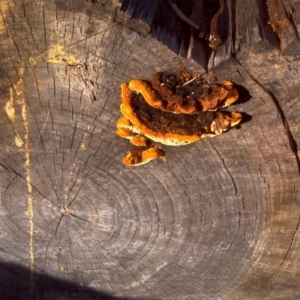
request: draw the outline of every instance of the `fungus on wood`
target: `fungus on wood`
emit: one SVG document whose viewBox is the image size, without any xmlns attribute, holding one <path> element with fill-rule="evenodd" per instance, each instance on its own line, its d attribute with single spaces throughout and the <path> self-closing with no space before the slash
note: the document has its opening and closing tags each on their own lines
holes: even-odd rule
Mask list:
<svg viewBox="0 0 300 300">
<path fill-rule="evenodd" d="M 0 294 L 3 299 L 194 299 L 296 299 L 299 294 L 299 214 L 299 166 L 298 147 L 300 140 L 299 125 L 299 3 L 295 1 L 232 1 L 127 1 L 43 0 L 1 0 L 0 52 L 1 146 L 0 175 L 1 189 L 0 224 L 1 230 L 0 269 L 1 281 Z M 135 78 L 151 79 L 152 74 L 163 71 L 173 73 L 184 68 L 199 73 L 211 68 L 221 81 L 229 80 L 240 86 L 239 95 L 245 102 L 232 105 L 232 110 L 246 112 L 253 117 L 251 121 L 220 136 L 181 147 L 164 147 L 168 161 L 157 160 L 137 168 L 128 168 L 121 163 L 129 143 L 115 134 L 115 125 L 120 115 L 120 84 Z M 221 17 L 221 24 L 229 24 L 220 35 L 222 42 L 210 48 L 212 21 Z M 204 23 L 197 23 L 205 12 Z M 202 28 L 201 36 L 193 23 Z M 180 12 L 193 22 L 186 22 Z"/>
</svg>

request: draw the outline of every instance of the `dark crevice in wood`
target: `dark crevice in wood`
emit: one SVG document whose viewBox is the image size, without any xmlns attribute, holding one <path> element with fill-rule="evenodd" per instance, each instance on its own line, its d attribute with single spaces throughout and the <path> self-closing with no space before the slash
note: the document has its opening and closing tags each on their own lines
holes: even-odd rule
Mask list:
<svg viewBox="0 0 300 300">
<path fill-rule="evenodd" d="M 236 0 L 232 0 L 231 3 L 232 6 L 231 11 L 231 26 L 232 34 L 231 32 L 232 46 L 232 52 L 237 53 L 240 49 L 240 44 L 237 48 L 236 41 Z"/>
<path fill-rule="evenodd" d="M 57 234 L 59 226 L 60 225 L 62 220 L 65 215 L 66 214 L 61 214 L 60 218 L 58 222 L 54 233 L 54 237 L 57 238 Z"/>
<path fill-rule="evenodd" d="M 80 217 L 72 213 L 69 213 L 69 215 L 73 216 L 73 217 L 83 221 L 86 222 L 91 223 L 89 224 L 94 224 L 94 223 L 86 219 Z"/>
<path fill-rule="evenodd" d="M 121 9 L 133 18 L 142 20 L 150 26 L 150 30 L 151 36 L 165 45 L 174 52 L 179 55 L 186 58 L 191 58 L 197 62 L 206 70 L 213 67 L 216 54 L 214 50 L 218 50 L 227 40 L 232 46 L 231 53 L 236 53 L 242 50 L 242 45 L 237 39 L 236 35 L 238 23 L 236 12 L 238 0 L 225 1 L 227 0 L 199 0 L 198 2 L 194 0 L 185 1 L 179 0 L 154 0 L 156 1 L 146 0 L 141 1 L 135 0 L 119 0 L 122 4 Z M 279 50 L 285 48 L 288 36 L 287 33 L 283 35 L 284 29 L 280 27 L 279 18 L 284 18 L 291 28 L 295 35 L 299 40 L 299 34 L 296 23 L 293 16 L 294 9 L 282 2 L 282 6 L 269 0 L 256 0 L 255 9 L 258 9 L 257 24 L 257 29 L 262 41 L 264 41 Z M 278 9 L 278 17 L 273 11 Z"/>
<path fill-rule="evenodd" d="M 234 179 L 231 173 L 227 167 L 225 163 L 224 159 L 214 145 L 209 141 L 209 142 L 211 146 L 217 154 L 219 158 L 220 158 L 225 169 L 231 179 L 235 192 L 236 196 L 238 196 L 238 190 Z"/>
<path fill-rule="evenodd" d="M 242 199 L 242 203 L 244 211 L 246 209 L 245 204 L 245 198 L 244 197 L 240 198 Z"/>
<path fill-rule="evenodd" d="M 119 0 L 122 4 L 121 9 L 122 10 L 127 13 L 133 18 L 140 19 L 144 21 L 149 24 L 153 21 L 154 14 L 157 8 L 159 0 L 151 0 L 141 1 L 123 0 Z"/>
<path fill-rule="evenodd" d="M 294 31 L 295 35 L 299 40 L 300 38 L 299 33 L 297 28 L 297 24 L 295 22 L 292 14 L 288 12 L 284 4 L 283 7 L 285 11 L 287 18 L 289 21 Z"/>
<path fill-rule="evenodd" d="M 280 46 L 281 42 L 280 43 L 280 38 L 276 32 L 273 29 L 270 23 L 269 24 L 270 19 L 268 3 L 267 4 L 268 0 L 257 0 L 257 5 L 259 10 L 260 22 L 258 25 L 261 31 L 262 37 L 263 39 L 267 39 L 270 44 L 280 50 Z"/>
<path fill-rule="evenodd" d="M 106 0 L 85 0 L 86 2 L 90 2 L 90 3 L 102 6 L 104 6 L 110 1 Z"/>
<path fill-rule="evenodd" d="M 10 168 L 9 167 L 9 171 L 13 172 L 16 176 L 22 179 L 26 182 L 26 184 L 30 185 L 33 190 L 34 190 L 41 196 L 45 199 L 49 201 L 50 201 L 53 205 L 58 206 L 56 205 L 44 195 L 43 194 L 43 193 L 39 191 L 40 190 L 35 187 L 37 186 L 31 185 L 33 184 L 29 182 L 27 178 L 22 175 L 14 170 Z M 2 164 L 0 164 L 3 168 L 8 169 Z"/>
<path fill-rule="evenodd" d="M 81 190 L 82 186 L 82 184 L 76 194 L 66 207 L 68 207 L 66 208 L 70 207 L 73 202 L 74 202 L 78 195 Z M 75 186 L 75 181 L 74 184 Z"/>
<path fill-rule="evenodd" d="M 198 2 L 193 0 L 186 1 L 178 0 L 160 0 L 152 1 L 146 0 L 142 1 L 126 0 L 120 0 L 122 3 L 121 10 L 125 12 L 131 17 L 136 19 L 140 19 L 148 24 L 151 28 L 150 32 L 152 37 L 156 39 L 176 53 L 182 56 L 191 58 L 199 63 L 203 68 L 207 70 L 210 57 L 216 49 L 228 39 L 229 31 L 229 8 L 226 0 L 199 0 Z"/>
<path fill-rule="evenodd" d="M 17 178 L 18 174 L 11 169 L 7 167 L 0 162 L 0 166 L 6 170 L 7 171 L 12 171 L 14 173 Z"/>
<path fill-rule="evenodd" d="M 236 233 L 240 230 L 241 220 L 241 213 L 239 210 L 238 214 L 239 216 L 238 223 L 238 227 Z"/>
<path fill-rule="evenodd" d="M 290 130 L 288 122 L 283 110 L 280 105 L 279 101 L 271 90 L 270 90 L 266 87 L 257 79 L 244 67 L 244 69 L 253 81 L 265 92 L 269 95 L 275 105 L 280 116 L 286 132 L 289 142 L 289 144 L 290 148 L 294 155 L 296 160 L 298 169 L 298 173 L 300 174 L 300 160 L 298 154 L 298 147 L 296 141 L 293 136 L 293 135 Z M 242 67 L 242 65 L 236 57 L 235 60 L 241 65 Z"/>
</svg>

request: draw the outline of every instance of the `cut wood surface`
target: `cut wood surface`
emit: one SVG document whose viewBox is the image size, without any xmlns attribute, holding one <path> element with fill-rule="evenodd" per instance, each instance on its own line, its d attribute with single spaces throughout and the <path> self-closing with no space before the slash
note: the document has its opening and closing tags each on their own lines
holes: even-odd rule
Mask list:
<svg viewBox="0 0 300 300">
<path fill-rule="evenodd" d="M 300 1 L 261 1 L 227 0 L 231 21 L 226 41 L 208 56 L 189 58 L 179 56 L 150 35 L 151 23 L 132 19 L 130 15 L 120 11 L 121 3 L 115 0 L 55 0 L 0 0 L 0 98 L 1 102 L 0 161 L 1 200 L 0 205 L 0 299 L 144 299 L 154 300 L 221 299 L 296 299 L 300 297 L 300 200 L 299 165 L 300 58 L 299 35 L 300 27 Z M 129 168 L 122 165 L 122 159 L 131 146 L 128 141 L 115 135 L 116 122 L 120 116 L 120 84 L 134 78 L 150 79 L 153 73 L 160 71 L 176 72 L 184 68 L 202 73 L 210 66 L 220 80 L 231 80 L 242 87 L 239 103 L 230 109 L 250 114 L 251 120 L 219 136 L 181 147 L 164 147 L 168 161 L 157 160 L 140 167 Z M 145 11 L 150 3 L 145 1 Z"/>
</svg>

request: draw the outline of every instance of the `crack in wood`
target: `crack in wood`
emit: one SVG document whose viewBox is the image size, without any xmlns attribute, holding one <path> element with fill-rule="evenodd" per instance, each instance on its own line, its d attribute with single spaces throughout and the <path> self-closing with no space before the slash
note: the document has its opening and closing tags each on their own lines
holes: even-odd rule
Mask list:
<svg viewBox="0 0 300 300">
<path fill-rule="evenodd" d="M 234 179 L 231 173 L 227 167 L 223 158 L 219 152 L 210 141 L 209 142 L 211 146 L 217 154 L 221 160 L 224 167 L 226 171 L 231 179 L 235 192 L 236 196 L 240 196 L 238 194 L 238 190 Z"/>
<path fill-rule="evenodd" d="M 272 100 L 280 116 L 287 135 L 289 143 L 290 148 L 295 157 L 297 165 L 299 176 L 300 174 L 300 160 L 298 154 L 298 149 L 297 144 L 289 127 L 289 124 L 282 108 L 279 102 L 279 101 L 271 90 L 270 90 L 265 86 L 257 79 L 244 67 L 245 70 L 252 80 L 266 93 L 267 93 Z M 239 60 L 235 57 L 235 59 L 242 67 L 242 65 Z"/>
<path fill-rule="evenodd" d="M 287 18 L 289 21 L 292 27 L 296 37 L 299 39 L 300 39 L 299 33 L 297 28 L 297 24 L 294 19 L 293 17 L 293 13 L 288 12 L 286 7 L 285 6 L 283 2 L 283 7 L 285 11 Z"/>
<path fill-rule="evenodd" d="M 232 52 L 236 54 L 240 49 L 240 42 L 237 48 L 236 45 L 236 36 L 237 32 L 236 25 L 236 0 L 232 0 L 231 17 L 231 21 L 230 19 L 231 24 L 231 28 L 232 32 L 231 31 L 232 48 Z"/>
<path fill-rule="evenodd" d="M 270 90 L 257 79 L 244 67 L 245 70 L 250 77 L 263 91 L 269 95 L 273 102 L 276 108 L 278 113 L 280 116 L 284 127 L 288 138 L 290 148 L 295 157 L 297 164 L 298 172 L 300 175 L 300 161 L 299 159 L 297 145 L 292 133 L 289 128 L 289 125 L 283 110 L 279 102 L 279 101 L 271 90 Z M 291 238 L 291 241 L 281 262 L 277 268 L 273 273 L 269 280 L 269 283 L 273 281 L 274 278 L 278 273 L 281 268 L 285 262 L 292 248 L 294 241 L 296 235 L 299 229 L 300 223 L 300 217 L 299 215 L 298 221 L 296 225 L 296 228 Z M 259 169 L 260 175 L 263 179 L 265 183 L 265 179 L 262 175 L 260 168 L 259 167 Z M 238 60 L 236 57 L 235 60 L 241 65 L 242 65 Z"/>
</svg>

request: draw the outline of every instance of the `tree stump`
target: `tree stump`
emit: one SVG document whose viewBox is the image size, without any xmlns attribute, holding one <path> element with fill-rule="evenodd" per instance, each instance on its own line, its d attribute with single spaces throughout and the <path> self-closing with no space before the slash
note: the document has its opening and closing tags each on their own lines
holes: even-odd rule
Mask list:
<svg viewBox="0 0 300 300">
<path fill-rule="evenodd" d="M 180 57 L 148 34 L 150 27 L 142 21 L 132 19 L 120 10 L 121 4 L 115 0 L 71 0 L 67 1 L 1 0 L 0 52 L 1 114 L 1 159 L 0 163 L 1 189 L 0 225 L 1 229 L 1 277 L 0 294 L 2 299 L 282 299 L 297 299 L 300 293 L 299 280 L 300 247 L 299 166 L 298 146 L 300 142 L 299 125 L 299 1 L 268 1 L 270 27 L 255 16 L 266 14 L 266 7 L 260 6 L 259 1 L 227 0 L 231 21 L 229 39 L 208 58 L 208 64 L 219 78 L 231 80 L 245 88 L 234 110 L 251 114 L 252 120 L 216 138 L 207 138 L 184 147 L 165 147 L 167 163 L 158 160 L 137 168 L 127 168 L 122 163 L 122 158 L 130 147 L 127 141 L 116 136 L 116 122 L 120 115 L 120 84 L 134 78 L 148 79 L 157 71 L 175 72 L 184 68 L 200 73 L 206 68 L 191 58 Z"/>
</svg>

